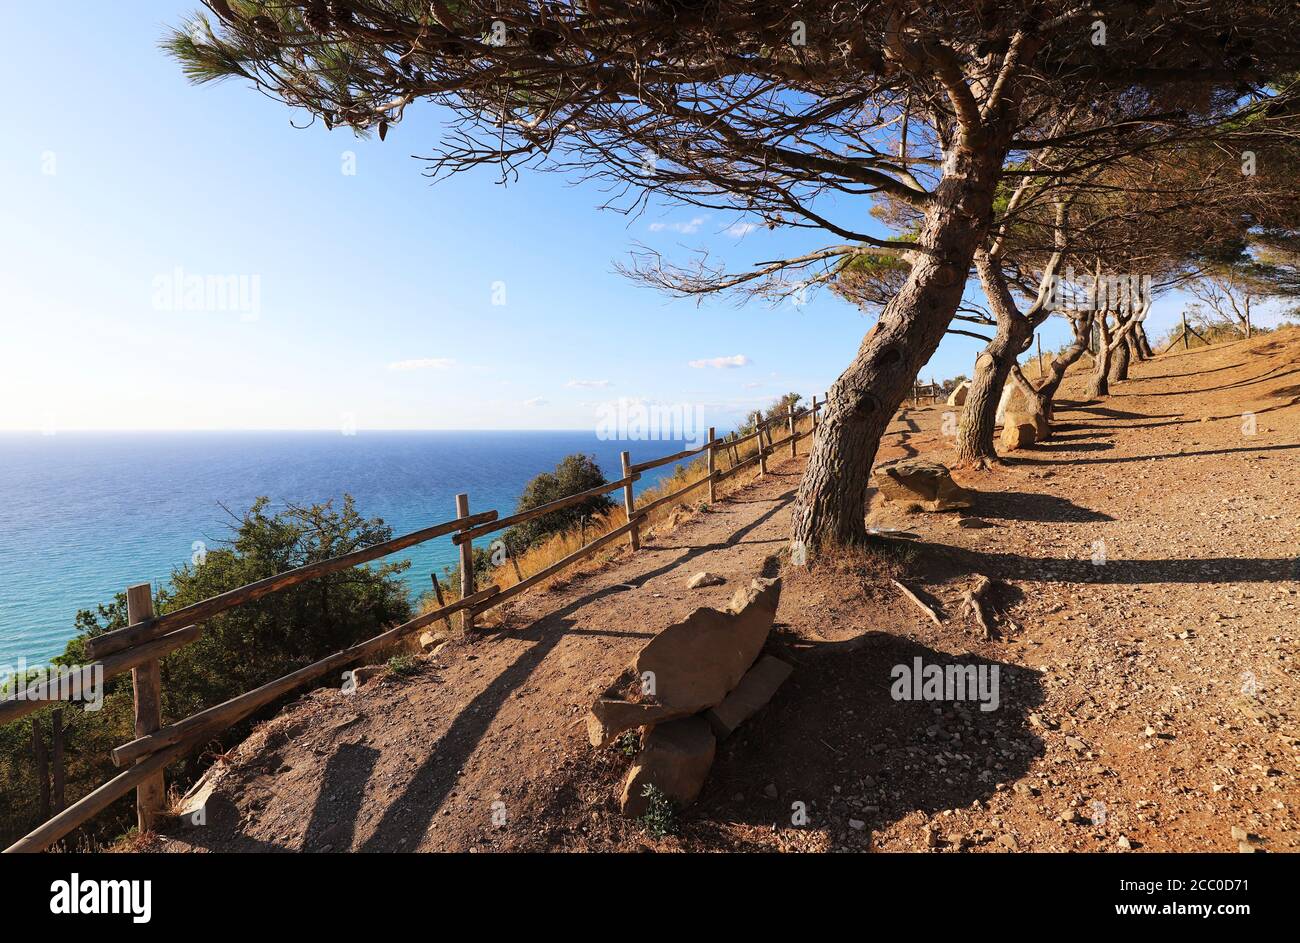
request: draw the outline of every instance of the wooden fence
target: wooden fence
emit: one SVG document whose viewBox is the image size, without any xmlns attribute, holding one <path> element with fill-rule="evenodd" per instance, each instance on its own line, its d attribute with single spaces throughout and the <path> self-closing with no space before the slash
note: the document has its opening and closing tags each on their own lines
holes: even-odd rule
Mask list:
<svg viewBox="0 0 1300 943">
<path fill-rule="evenodd" d="M 0 725 L 20 718 L 50 703 L 67 700 L 90 685 L 130 671 L 133 678 L 135 738 L 109 752 L 113 763 L 124 771 L 74 803 L 62 808 L 61 724 L 56 719 L 55 814 L 8 848 L 5 852 L 40 852 L 135 789 L 138 827 L 147 832 L 165 807 L 164 769 L 175 760 L 287 694 L 386 649 L 431 624 L 461 612 L 463 629 L 472 629 L 475 618 L 625 536 L 633 550 L 640 548 L 640 530 L 652 510 L 706 486 L 708 503 L 716 502 L 718 484 L 754 464 L 766 475 L 769 456 L 784 445 L 794 457 L 798 441 L 816 433 L 818 412 L 826 405 L 813 396 L 811 406 L 758 421 L 752 433 L 718 439 L 712 427 L 703 446 L 634 464 L 628 451 L 621 452 L 621 479 L 503 518 L 494 510 L 470 514 L 468 493 L 456 495 L 456 518 L 337 557 L 278 574 L 158 616 L 153 612 L 152 589 L 147 582 L 127 588 L 128 626 L 86 640 L 85 652 L 94 662 L 61 679 L 51 679 L 26 691 L 24 698 L 0 699 Z M 445 605 L 437 582 L 438 607 L 382 633 L 184 719 L 163 726 L 159 659 L 203 635 L 203 622 L 223 612 L 326 575 L 347 569 L 448 534 L 460 551 L 460 598 Z M 623 491 L 625 522 L 550 565 L 508 587 L 476 587 L 472 547 L 474 539 L 617 490 Z M 701 456 L 707 461 L 706 476 L 637 507 L 632 486 L 645 471 Z M 48 783 L 42 736 L 34 725 L 34 745 L 42 784 Z M 753 454 L 741 459 L 742 447 L 756 440 Z M 810 417 L 809 427 L 800 433 L 797 424 Z"/>
<path fill-rule="evenodd" d="M 923 400 L 931 404 L 938 403 L 946 397 L 943 386 L 932 380 L 930 384 L 924 384 L 918 381 L 914 381 L 912 391 L 911 400 L 912 406 L 920 406 Z"/>
</svg>

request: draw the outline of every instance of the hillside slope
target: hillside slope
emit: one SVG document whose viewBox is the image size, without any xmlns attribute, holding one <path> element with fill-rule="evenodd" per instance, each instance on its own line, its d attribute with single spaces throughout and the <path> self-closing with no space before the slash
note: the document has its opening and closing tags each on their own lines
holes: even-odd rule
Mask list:
<svg viewBox="0 0 1300 943">
<path fill-rule="evenodd" d="M 774 464 L 774 474 L 648 541 L 646 550 L 518 605 L 505 626 L 444 648 L 412 680 L 381 679 L 348 696 L 328 688 L 302 697 L 221 762 L 208 824 L 142 843 L 151 850 L 606 850 L 655 849 L 1236 850 L 1238 827 L 1265 851 L 1297 848 L 1296 645 L 1300 582 L 1300 332 L 1290 331 L 1142 363 L 1103 403 L 1082 403 L 1082 377 L 1067 378 L 1052 440 L 1016 453 L 1002 469 L 955 476 L 980 493 L 964 527 L 957 513 L 918 515 L 873 505 L 871 523 L 910 529 L 921 540 L 888 551 L 788 569 L 771 650 L 796 668 L 769 706 L 722 746 L 701 800 L 682 815 L 679 834 L 655 840 L 617 814 L 617 792 L 628 758 L 587 744 L 582 719 L 592 700 L 654 632 L 702 604 L 720 605 L 784 546 L 802 458 Z M 891 670 L 918 657 L 926 663 L 998 666 L 999 708 L 893 700 Z M 951 441 L 941 434 L 945 406 L 906 411 L 892 427 L 880 459 L 916 455 L 952 462 Z M 961 595 L 978 573 L 1001 580 L 995 601 L 1001 638 L 987 641 L 961 610 Z M 944 617 L 937 627 L 889 583 L 892 575 L 931 599 Z M 701 568 L 727 575 L 728 585 L 689 592 L 685 580 Z M 808 808 L 808 824 L 791 825 L 792 804 Z"/>
</svg>

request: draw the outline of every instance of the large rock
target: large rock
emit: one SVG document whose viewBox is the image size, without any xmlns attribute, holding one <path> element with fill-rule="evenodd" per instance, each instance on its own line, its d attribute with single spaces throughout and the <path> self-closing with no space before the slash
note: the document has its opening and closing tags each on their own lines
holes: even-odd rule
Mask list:
<svg viewBox="0 0 1300 943">
<path fill-rule="evenodd" d="M 596 747 L 607 747 L 625 731 L 690 716 L 693 711 L 677 709 L 654 703 L 641 703 L 602 696 L 597 699 L 587 717 L 587 727 L 589 742 Z"/>
<path fill-rule="evenodd" d="M 955 483 L 948 468 L 940 463 L 918 459 L 907 459 L 877 469 L 874 475 L 874 483 L 882 497 L 892 502 L 903 504 L 909 509 L 921 508 L 931 512 L 972 507 L 973 495 Z"/>
<path fill-rule="evenodd" d="M 726 740 L 745 720 L 750 718 L 769 702 L 781 685 L 793 671 L 792 666 L 770 655 L 764 655 L 746 673 L 737 686 L 719 705 L 705 712 L 705 717 L 718 741 Z"/>
<path fill-rule="evenodd" d="M 1034 443 L 1036 436 L 1036 425 L 1033 415 L 1012 412 L 1006 415 L 1002 428 L 1001 441 L 1004 450 L 1009 451 L 1025 447 Z"/>
<path fill-rule="evenodd" d="M 1050 423 L 1045 413 L 1034 404 L 1030 404 L 1022 413 L 1029 416 L 1035 424 L 1035 441 L 1045 441 L 1050 435 Z"/>
<path fill-rule="evenodd" d="M 995 424 L 1004 424 L 1006 415 L 1010 412 L 1027 413 L 1033 411 L 1024 393 L 1013 378 L 1006 383 L 1001 394 L 995 417 Z"/>
<path fill-rule="evenodd" d="M 781 585 L 779 580 L 754 579 L 749 587 L 737 590 L 725 612 L 703 606 L 692 613 L 685 621 L 669 626 L 649 642 L 636 657 L 632 666 L 637 677 L 645 679 L 647 671 L 652 673 L 653 697 L 659 705 L 692 714 L 718 704 L 737 684 L 761 652 L 770 631 L 778 605 Z"/>
<path fill-rule="evenodd" d="M 780 580 L 753 579 L 749 587 L 737 590 L 725 612 L 702 606 L 681 622 L 667 627 L 641 649 L 629 668 L 631 673 L 596 700 L 587 718 L 588 737 L 593 746 L 605 747 L 627 730 L 688 717 L 720 703 L 738 683 L 760 654 L 771 628 L 779 601 Z M 645 688 L 648 673 L 649 687 L 645 701 L 629 700 L 618 695 L 630 687 Z"/>
<path fill-rule="evenodd" d="M 647 785 L 653 785 L 682 806 L 691 804 L 700 793 L 716 753 L 716 739 L 707 722 L 702 717 L 691 717 L 658 725 L 646 736 L 644 744 L 625 782 L 620 803 L 621 812 L 635 818 L 645 814 L 649 803 L 643 794 Z"/>
<path fill-rule="evenodd" d="M 960 406 L 964 405 L 971 385 L 970 381 L 961 381 L 948 396 L 947 401 L 947 406 Z"/>
</svg>

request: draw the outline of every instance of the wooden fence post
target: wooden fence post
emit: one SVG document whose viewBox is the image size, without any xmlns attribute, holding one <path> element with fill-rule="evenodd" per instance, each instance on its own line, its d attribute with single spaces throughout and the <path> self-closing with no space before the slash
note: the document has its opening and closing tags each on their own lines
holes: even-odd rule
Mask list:
<svg viewBox="0 0 1300 943">
<path fill-rule="evenodd" d="M 795 432 L 796 425 L 794 404 L 792 403 L 789 408 L 788 413 L 788 427 L 790 438 L 789 448 L 791 457 L 796 457 L 797 453 L 796 447 Z"/>
<path fill-rule="evenodd" d="M 466 540 L 460 544 L 460 590 L 462 599 L 474 594 L 475 590 L 474 559 L 473 559 L 472 540 Z M 455 498 L 456 517 L 461 518 L 469 517 L 469 497 L 467 493 L 459 493 Z M 467 634 L 474 626 L 474 616 L 472 608 L 463 609 L 461 619 L 462 633 Z"/>
<path fill-rule="evenodd" d="M 708 431 L 707 450 L 706 454 L 707 460 L 707 470 L 709 479 L 708 490 L 708 500 L 710 504 L 716 503 L 716 465 L 715 442 L 715 427 L 709 427 Z"/>
<path fill-rule="evenodd" d="M 631 524 L 635 511 L 635 501 L 633 491 L 633 483 L 629 481 L 624 487 L 624 499 L 627 522 Z M 622 478 L 629 479 L 632 475 L 629 451 L 621 451 Z M 634 551 L 639 550 L 640 545 L 639 534 L 639 527 L 633 525 L 629 531 L 629 544 Z"/>
<path fill-rule="evenodd" d="M 65 786 L 66 782 L 64 740 L 64 731 L 62 713 L 62 709 L 53 709 L 52 714 L 52 732 L 51 759 L 53 786 L 52 803 L 52 812 L 56 814 L 61 813 L 66 806 Z"/>
<path fill-rule="evenodd" d="M 1182 337 L 1184 348 L 1185 350 L 1189 349 L 1188 327 L 1186 314 L 1184 311 L 1182 315 L 1183 330 Z"/>
<path fill-rule="evenodd" d="M 811 430 L 815 433 L 817 426 L 817 415 L 818 401 L 816 396 L 814 393 L 812 397 L 811 420 Z"/>
<path fill-rule="evenodd" d="M 40 806 L 40 815 L 42 822 L 50 819 L 50 790 L 48 758 L 47 754 L 39 716 L 34 716 L 32 720 L 32 741 L 37 775 Z"/>
<path fill-rule="evenodd" d="M 763 476 L 767 476 L 767 456 L 765 440 L 766 428 L 763 421 L 761 412 L 756 414 L 757 426 L 757 441 L 759 452 L 759 459 L 760 471 Z"/>
<path fill-rule="evenodd" d="M 161 726 L 161 684 L 159 661 L 154 659 L 132 669 L 134 700 L 134 730 L 137 738 L 156 732 Z M 160 770 L 139 783 L 136 788 L 137 823 L 141 833 L 151 830 L 157 813 L 163 811 L 165 799 L 164 773 Z M 133 625 L 154 617 L 151 583 L 141 583 L 127 588 L 128 622 Z"/>
<path fill-rule="evenodd" d="M 432 573 L 431 578 L 433 585 L 438 608 L 444 608 L 446 605 L 440 583 L 436 573 Z M 453 627 L 450 616 L 444 615 L 443 620 L 449 634 L 453 633 Z"/>
</svg>

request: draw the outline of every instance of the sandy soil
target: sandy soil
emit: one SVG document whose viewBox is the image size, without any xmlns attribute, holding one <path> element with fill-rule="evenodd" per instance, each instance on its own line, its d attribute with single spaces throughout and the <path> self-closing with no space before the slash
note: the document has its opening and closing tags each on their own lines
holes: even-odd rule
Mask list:
<svg viewBox="0 0 1300 943">
<path fill-rule="evenodd" d="M 1300 332 L 1292 331 L 1143 363 L 1101 403 L 1082 402 L 1082 377 L 1066 379 L 1051 440 L 1014 454 L 996 471 L 954 473 L 979 496 L 969 513 L 911 514 L 872 505 L 871 524 L 911 530 L 921 539 L 786 571 L 781 606 L 768 650 L 796 666 L 773 702 L 722 745 L 701 800 L 681 815 L 678 834 L 657 840 L 617 812 L 617 792 L 630 760 L 614 748 L 597 752 L 586 742 L 583 718 L 592 700 L 654 633 L 703 604 L 723 606 L 737 585 L 778 565 L 803 458 L 778 462 L 769 476 L 647 541 L 642 551 L 518 604 L 505 625 L 445 647 L 413 678 L 375 680 L 353 695 L 318 689 L 287 708 L 224 760 L 208 822 L 146 843 L 153 850 L 990 850 L 1237 850 L 1236 827 L 1264 852 L 1297 848 L 1296 626 L 1300 615 Z M 999 706 L 893 699 L 892 668 L 922 662 L 998 667 Z M 912 455 L 952 462 L 942 405 L 903 412 L 887 438 L 880 460 Z M 999 580 L 993 600 L 999 637 L 988 641 L 962 610 L 961 595 L 979 573 Z M 937 608 L 944 625 L 935 626 L 890 583 L 899 577 Z M 685 581 L 701 568 L 727 575 L 727 585 L 688 592 Z"/>
</svg>

